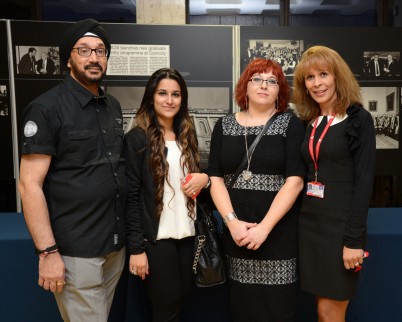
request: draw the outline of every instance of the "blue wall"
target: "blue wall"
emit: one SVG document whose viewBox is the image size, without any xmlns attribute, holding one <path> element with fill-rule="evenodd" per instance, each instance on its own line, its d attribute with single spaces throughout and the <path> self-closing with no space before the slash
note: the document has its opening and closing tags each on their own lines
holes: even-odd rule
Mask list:
<svg viewBox="0 0 402 322">
<path fill-rule="evenodd" d="M 357 295 L 350 305 L 347 318 L 347 322 L 375 322 L 402 321 L 402 308 L 400 301 L 400 293 L 402 289 L 402 256 L 400 256 L 402 247 L 402 208 L 384 208 L 382 209 L 370 209 L 368 221 L 368 242 L 367 246 L 370 256 L 364 263 Z M 0 320 L 6 322 L 57 322 L 61 321 L 53 296 L 50 292 L 45 291 L 37 285 L 38 275 L 38 262 L 30 236 L 26 228 L 22 213 L 0 213 L 0 252 L 2 259 L 0 270 L 1 299 L 0 304 Z M 183 321 L 230 322 L 227 310 L 227 290 L 225 285 L 211 288 L 196 289 L 183 314 Z M 125 270 L 117 290 L 111 313 L 110 322 L 123 322 L 127 321 L 143 322 L 147 321 L 147 308 L 140 282 L 134 278 Z M 311 322 L 315 320 L 315 308 L 313 298 L 309 295 L 301 293 L 299 308 L 299 322 Z"/>
</svg>

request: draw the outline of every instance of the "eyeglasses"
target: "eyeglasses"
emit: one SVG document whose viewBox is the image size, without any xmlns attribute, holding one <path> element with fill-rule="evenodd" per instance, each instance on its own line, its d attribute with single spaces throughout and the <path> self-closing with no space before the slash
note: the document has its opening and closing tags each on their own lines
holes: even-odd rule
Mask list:
<svg viewBox="0 0 402 322">
<path fill-rule="evenodd" d="M 108 54 L 108 50 L 104 48 L 99 48 L 93 49 L 86 47 L 76 47 L 78 48 L 73 48 L 71 49 L 76 49 L 79 55 L 84 57 L 88 57 L 91 56 L 93 51 L 95 52 L 97 57 L 106 57 Z"/>
<path fill-rule="evenodd" d="M 252 77 L 249 81 L 254 85 L 262 85 L 263 82 L 266 82 L 267 86 L 276 86 L 278 85 L 278 81 L 274 78 L 269 78 L 266 80 L 263 79 L 263 78 L 256 76 L 257 77 Z"/>
</svg>

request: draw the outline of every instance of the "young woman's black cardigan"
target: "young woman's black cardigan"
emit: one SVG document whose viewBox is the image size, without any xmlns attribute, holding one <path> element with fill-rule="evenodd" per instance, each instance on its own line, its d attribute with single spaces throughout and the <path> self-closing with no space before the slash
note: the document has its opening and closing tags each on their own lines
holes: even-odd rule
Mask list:
<svg viewBox="0 0 402 322">
<path fill-rule="evenodd" d="M 146 134 L 141 128 L 133 128 L 125 135 L 124 142 L 124 154 L 126 161 L 126 177 L 128 184 L 128 191 L 126 207 L 126 225 L 127 247 L 129 254 L 139 254 L 145 251 L 146 247 L 146 240 L 154 243 L 156 240 L 159 222 L 156 216 L 155 193 L 153 174 L 150 170 L 149 165 L 149 152 Z"/>
<path fill-rule="evenodd" d="M 141 128 L 133 128 L 125 135 L 124 144 L 124 154 L 126 161 L 126 176 L 128 184 L 128 191 L 126 207 L 126 225 L 127 249 L 129 254 L 140 254 L 146 250 L 146 240 L 155 244 L 159 225 L 159 220 L 156 216 L 155 193 L 153 174 L 149 166 L 149 149 L 146 134 Z M 209 190 L 204 189 L 197 198 L 198 202 L 211 202 Z M 165 153 L 168 153 L 167 147 Z"/>
</svg>

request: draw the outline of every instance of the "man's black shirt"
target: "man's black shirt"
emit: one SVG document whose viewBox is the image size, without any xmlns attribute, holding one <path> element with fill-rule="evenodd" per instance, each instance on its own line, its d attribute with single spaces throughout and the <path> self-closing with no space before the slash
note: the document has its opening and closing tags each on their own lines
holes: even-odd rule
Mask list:
<svg viewBox="0 0 402 322">
<path fill-rule="evenodd" d="M 124 211 L 126 192 L 126 185 L 124 173 L 124 160 L 122 156 L 123 138 L 123 120 L 120 104 L 114 97 L 100 91 L 100 96 L 96 97 L 68 75 L 63 82 L 42 95 L 30 103 L 23 112 L 21 154 L 44 154 L 53 156 L 43 187 L 46 199 L 53 232 L 61 254 L 76 257 L 96 257 L 121 249 L 124 244 Z"/>
</svg>

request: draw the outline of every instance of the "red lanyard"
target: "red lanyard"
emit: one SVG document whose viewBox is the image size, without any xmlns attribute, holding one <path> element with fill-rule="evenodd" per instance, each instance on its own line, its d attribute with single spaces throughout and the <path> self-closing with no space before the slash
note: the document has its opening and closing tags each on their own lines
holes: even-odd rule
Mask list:
<svg viewBox="0 0 402 322">
<path fill-rule="evenodd" d="M 321 143 L 335 117 L 335 114 L 329 116 L 329 119 L 316 145 L 315 154 L 314 156 L 314 151 L 313 147 L 314 139 L 319 118 L 316 119 L 314 123 L 312 132 L 309 141 L 309 149 L 310 155 L 314 163 L 315 173 L 315 180 L 317 183 L 318 163 L 318 159 L 320 148 Z"/>
</svg>

